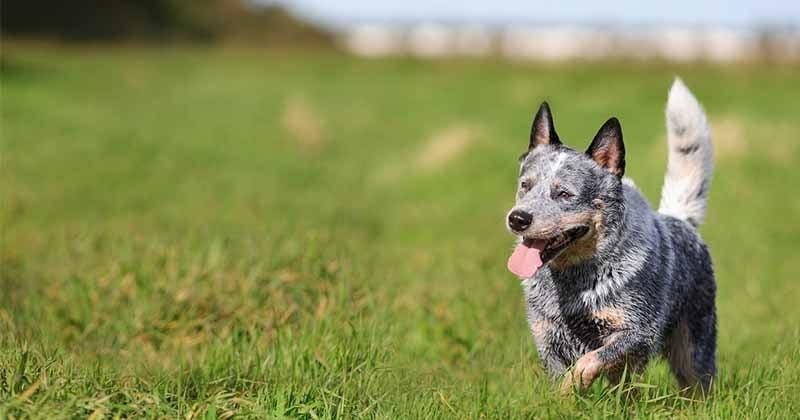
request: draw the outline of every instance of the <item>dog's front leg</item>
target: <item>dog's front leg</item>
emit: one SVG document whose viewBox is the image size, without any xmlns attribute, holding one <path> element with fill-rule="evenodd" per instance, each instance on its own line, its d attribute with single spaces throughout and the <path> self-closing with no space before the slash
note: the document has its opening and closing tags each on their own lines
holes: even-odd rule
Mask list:
<svg viewBox="0 0 800 420">
<path fill-rule="evenodd" d="M 582 391 L 588 388 L 600 374 L 607 370 L 606 364 L 601 361 L 598 355 L 599 349 L 587 353 L 577 360 L 572 370 L 567 371 L 561 385 L 561 390 L 562 394 L 569 394 L 575 390 Z"/>
<path fill-rule="evenodd" d="M 622 368 L 627 364 L 631 366 L 643 366 L 647 359 L 649 344 L 645 337 L 634 335 L 630 335 L 626 332 L 618 332 L 603 346 L 587 353 L 577 360 L 572 370 L 568 371 L 562 383 L 561 389 L 562 393 L 569 393 L 574 390 L 585 391 L 600 375 Z"/>
</svg>

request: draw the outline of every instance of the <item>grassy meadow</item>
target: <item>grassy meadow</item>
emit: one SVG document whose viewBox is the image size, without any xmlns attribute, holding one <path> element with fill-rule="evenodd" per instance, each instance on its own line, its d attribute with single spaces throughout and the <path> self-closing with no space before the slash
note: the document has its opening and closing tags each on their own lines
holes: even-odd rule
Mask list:
<svg viewBox="0 0 800 420">
<path fill-rule="evenodd" d="M 559 418 L 619 416 L 698 418 L 793 418 L 800 410 L 800 228 L 800 68 L 766 64 L 727 66 L 638 63 L 527 64 L 490 61 L 357 60 L 343 55 L 232 49 L 115 47 L 63 48 L 14 43 L 4 45 L 0 117 L 0 227 L 0 418 L 390 418 Z M 526 147 L 530 120 L 542 99 L 550 100 L 559 134 L 571 146 L 583 149 L 611 113 L 621 119 L 627 147 L 627 171 L 653 203 L 657 203 L 666 162 L 663 108 L 668 87 L 678 73 L 706 107 L 715 132 L 716 166 L 707 221 L 700 231 L 712 250 L 718 277 L 719 374 L 714 394 L 703 402 L 681 396 L 663 361 L 652 363 L 632 395 L 598 382 L 585 396 L 559 397 L 544 375 L 527 327 L 519 282 L 504 267 L 513 242 L 502 220 L 513 199 L 518 156 Z"/>
</svg>

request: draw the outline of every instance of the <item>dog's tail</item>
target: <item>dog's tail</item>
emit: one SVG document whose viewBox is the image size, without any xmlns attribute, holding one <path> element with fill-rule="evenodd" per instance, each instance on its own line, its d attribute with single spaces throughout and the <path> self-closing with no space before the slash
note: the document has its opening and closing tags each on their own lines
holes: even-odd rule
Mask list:
<svg viewBox="0 0 800 420">
<path fill-rule="evenodd" d="M 660 213 L 685 220 L 696 227 L 701 224 L 705 216 L 707 199 L 711 182 L 713 163 L 713 150 L 711 140 L 711 132 L 703 108 L 681 80 L 676 78 L 670 90 L 666 110 L 666 115 L 668 146 L 668 164 L 659 209 Z"/>
</svg>

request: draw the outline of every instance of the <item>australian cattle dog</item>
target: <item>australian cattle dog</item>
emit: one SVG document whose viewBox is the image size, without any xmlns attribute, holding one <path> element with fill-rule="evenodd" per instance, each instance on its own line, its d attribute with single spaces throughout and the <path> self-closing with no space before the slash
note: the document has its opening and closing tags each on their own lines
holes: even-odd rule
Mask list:
<svg viewBox="0 0 800 420">
<path fill-rule="evenodd" d="M 521 157 L 515 204 L 507 214 L 506 224 L 518 240 L 507 267 L 522 280 L 529 324 L 544 368 L 554 380 L 562 379 L 562 390 L 584 390 L 603 374 L 613 383 L 619 381 L 623 371 L 639 372 L 653 356 L 664 355 L 681 387 L 708 390 L 715 374 L 716 326 L 715 301 L 716 288 L 710 255 L 697 230 L 704 218 L 712 173 L 712 149 L 710 129 L 702 107 L 680 79 L 676 79 L 669 93 L 666 111 L 668 163 L 659 209 L 654 212 L 631 180 L 625 177 L 626 157 L 620 121 L 612 117 L 602 125 L 585 152 L 575 151 L 560 142 L 548 104 L 543 102 L 533 121 L 528 149 Z"/>
</svg>

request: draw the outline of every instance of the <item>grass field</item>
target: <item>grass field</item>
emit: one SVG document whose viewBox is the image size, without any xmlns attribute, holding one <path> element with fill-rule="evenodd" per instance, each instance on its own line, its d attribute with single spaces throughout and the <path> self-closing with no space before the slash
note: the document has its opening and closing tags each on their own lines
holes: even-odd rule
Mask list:
<svg viewBox="0 0 800 420">
<path fill-rule="evenodd" d="M 800 411 L 800 261 L 796 254 L 800 237 L 800 68 L 756 64 L 726 67 L 631 63 L 535 65 L 479 61 L 418 62 L 411 60 L 361 61 L 333 54 L 310 55 L 244 50 L 109 48 L 67 49 L 15 44 L 5 45 L 2 72 L 2 172 L 0 304 L 0 418 L 227 417 L 529 418 L 625 416 L 707 418 L 792 418 Z M 681 397 L 662 360 L 650 365 L 634 398 L 598 382 L 585 397 L 559 397 L 545 377 L 527 328 L 519 283 L 504 267 L 513 242 L 502 221 L 513 199 L 517 157 L 526 147 L 530 119 L 543 98 L 551 101 L 561 139 L 581 149 L 612 112 L 621 119 L 626 140 L 628 171 L 652 202 L 657 202 L 665 165 L 663 106 L 672 77 L 679 73 L 706 106 L 715 131 L 716 170 L 707 222 L 701 229 L 715 259 L 719 285 L 719 375 L 715 393 L 703 402 Z"/>
</svg>

